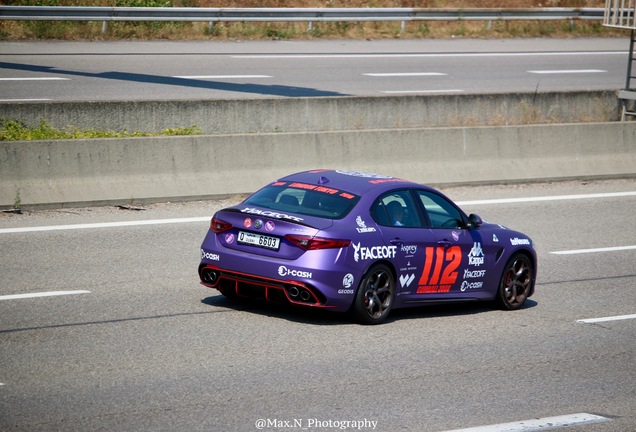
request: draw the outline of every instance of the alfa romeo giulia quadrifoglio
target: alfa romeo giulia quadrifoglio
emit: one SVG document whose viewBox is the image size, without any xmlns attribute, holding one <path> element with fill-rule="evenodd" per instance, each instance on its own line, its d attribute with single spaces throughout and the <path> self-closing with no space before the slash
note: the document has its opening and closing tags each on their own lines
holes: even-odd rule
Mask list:
<svg viewBox="0 0 636 432">
<path fill-rule="evenodd" d="M 507 310 L 519 309 L 534 292 L 537 260 L 532 241 L 528 236 L 497 224 L 487 223 L 475 214 L 467 215 L 445 195 L 430 187 L 388 176 L 342 170 L 313 170 L 290 175 L 268 184 L 237 205 L 216 212 L 201 246 L 201 260 L 198 270 L 201 283 L 232 299 L 251 298 L 269 302 L 284 302 L 299 306 L 348 312 L 364 325 L 384 322 L 392 309 L 435 303 L 466 301 L 490 301 Z"/>
</svg>

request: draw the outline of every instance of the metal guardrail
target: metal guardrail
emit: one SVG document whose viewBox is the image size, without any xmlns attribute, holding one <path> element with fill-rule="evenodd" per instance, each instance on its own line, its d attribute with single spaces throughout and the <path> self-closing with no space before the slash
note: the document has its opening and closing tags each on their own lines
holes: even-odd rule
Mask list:
<svg viewBox="0 0 636 432">
<path fill-rule="evenodd" d="M 0 6 L 0 20 L 33 20 L 58 21 L 62 20 L 81 21 L 144 21 L 241 22 L 331 22 L 354 21 L 443 21 L 476 20 L 484 21 L 507 20 L 604 20 L 604 8 L 512 8 L 508 9 L 482 8 L 451 9 L 407 8 L 162 8 L 128 7 L 16 6 Z"/>
</svg>

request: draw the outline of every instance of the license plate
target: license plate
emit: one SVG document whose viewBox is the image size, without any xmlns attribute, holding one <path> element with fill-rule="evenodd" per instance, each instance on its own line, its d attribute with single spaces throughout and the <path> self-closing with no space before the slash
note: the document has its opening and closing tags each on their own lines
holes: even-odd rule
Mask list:
<svg viewBox="0 0 636 432">
<path fill-rule="evenodd" d="M 238 242 L 243 244 L 247 244 L 261 247 L 274 250 L 278 250 L 280 243 L 280 238 L 268 236 L 252 233 L 241 231 L 239 231 L 238 236 Z"/>
</svg>

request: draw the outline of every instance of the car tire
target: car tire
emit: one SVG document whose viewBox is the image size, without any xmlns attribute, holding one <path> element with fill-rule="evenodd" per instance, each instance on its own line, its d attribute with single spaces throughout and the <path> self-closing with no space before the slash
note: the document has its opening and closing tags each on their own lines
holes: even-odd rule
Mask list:
<svg viewBox="0 0 636 432">
<path fill-rule="evenodd" d="M 393 305 L 395 290 L 395 278 L 390 268 L 383 264 L 377 264 L 370 269 L 363 278 L 358 288 L 352 310 L 354 317 L 363 324 L 379 324 L 385 321 Z"/>
<path fill-rule="evenodd" d="M 527 298 L 534 281 L 535 276 L 533 263 L 529 257 L 523 253 L 516 253 L 509 259 L 504 268 L 497 293 L 497 303 L 502 309 L 509 310 L 515 310 L 521 308 L 525 302 Z"/>
</svg>

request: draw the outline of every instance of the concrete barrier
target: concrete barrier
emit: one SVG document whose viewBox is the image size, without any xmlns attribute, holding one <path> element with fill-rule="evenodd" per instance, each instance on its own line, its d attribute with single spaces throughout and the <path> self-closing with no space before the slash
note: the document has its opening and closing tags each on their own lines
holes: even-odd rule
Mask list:
<svg viewBox="0 0 636 432">
<path fill-rule="evenodd" d="M 242 134 L 175 137 L 9 142 L 0 142 L 0 208 L 11 208 L 18 198 L 24 208 L 57 207 L 97 204 L 201 199 L 251 192 L 273 179 L 294 171 L 316 168 L 340 168 L 381 173 L 429 184 L 492 183 L 581 178 L 624 177 L 636 175 L 636 122 L 615 122 L 609 123 L 536 125 L 495 127 L 414 128 L 349 131 Z"/>
<path fill-rule="evenodd" d="M 58 128 L 74 126 L 80 129 L 102 129 L 120 131 L 160 131 L 168 128 L 198 126 L 203 134 L 230 134 L 274 132 L 300 132 L 471 126 L 550 123 L 603 122 L 620 120 L 621 106 L 615 90 L 537 93 L 437 95 L 414 96 L 346 97 L 176 101 L 39 102 L 0 103 L 0 116 L 22 121 L 31 126 L 39 125 L 42 120 Z"/>
</svg>

